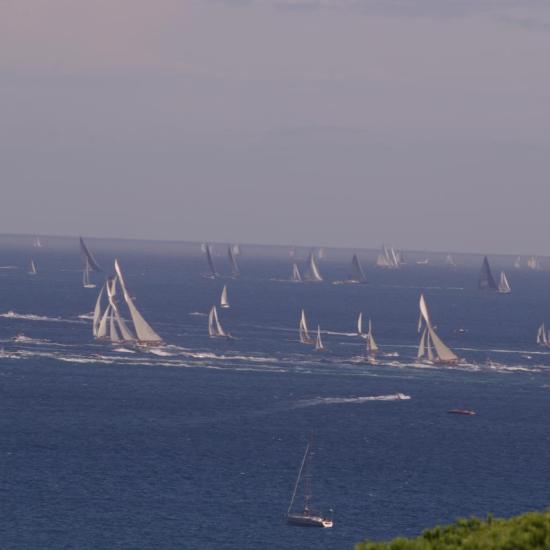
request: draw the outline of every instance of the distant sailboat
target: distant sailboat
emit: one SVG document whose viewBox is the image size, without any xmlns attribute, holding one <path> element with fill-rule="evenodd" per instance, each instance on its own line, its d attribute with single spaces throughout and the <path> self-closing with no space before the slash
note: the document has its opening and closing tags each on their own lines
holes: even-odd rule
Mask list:
<svg viewBox="0 0 550 550">
<path fill-rule="evenodd" d="M 514 268 L 519 269 L 521 268 L 521 258 L 522 257 L 518 256 L 515 261 L 514 264 Z"/>
<path fill-rule="evenodd" d="M 500 275 L 500 279 L 498 287 L 498 292 L 503 294 L 510 293 L 511 291 L 511 287 L 504 271 L 502 271 Z"/>
<path fill-rule="evenodd" d="M 209 277 L 212 278 L 217 278 L 218 274 L 215 268 L 212 256 L 212 248 L 210 244 L 203 244 L 203 249 L 206 255 L 206 257 L 210 273 Z"/>
<path fill-rule="evenodd" d="M 454 259 L 452 255 L 451 254 L 447 254 L 445 262 L 447 266 L 452 267 L 456 267 L 456 264 Z"/>
<path fill-rule="evenodd" d="M 37 275 L 38 271 L 35 263 L 34 260 L 31 260 L 30 264 L 30 268 L 29 275 Z"/>
<path fill-rule="evenodd" d="M 363 321 L 363 315 L 361 311 L 358 316 L 357 323 L 357 335 L 362 337 L 364 336 L 363 329 L 363 324 L 362 319 Z"/>
<path fill-rule="evenodd" d="M 93 315 L 92 328 L 93 337 L 98 338 L 99 328 L 102 313 L 101 308 L 101 304 L 103 296 L 105 289 L 105 285 L 103 285 L 97 298 L 95 306 Z"/>
<path fill-rule="evenodd" d="M 424 259 L 416 261 L 416 264 L 419 265 L 427 265 L 429 264 L 429 260 L 428 258 L 424 258 Z"/>
<path fill-rule="evenodd" d="M 33 241 L 33 247 L 36 248 L 41 248 L 42 246 L 42 244 L 40 238 L 37 236 L 36 236 Z"/>
<path fill-rule="evenodd" d="M 91 288 L 95 288 L 96 286 L 95 284 L 91 282 L 90 275 L 90 268 L 88 260 L 86 258 L 83 273 L 83 287 L 86 288 L 90 289 Z"/>
<path fill-rule="evenodd" d="M 498 288 L 490 268 L 489 261 L 486 255 L 483 260 L 481 270 L 479 276 L 479 280 L 478 285 L 479 289 L 484 290 L 498 290 Z"/>
<path fill-rule="evenodd" d="M 303 279 L 301 273 L 297 264 L 293 263 L 292 271 L 290 279 L 290 281 L 295 282 L 303 282 Z"/>
<path fill-rule="evenodd" d="M 240 270 L 237 262 L 236 255 L 234 249 L 235 248 L 230 245 L 228 247 L 228 257 L 232 275 L 233 278 L 236 278 L 240 276 Z"/>
<path fill-rule="evenodd" d="M 419 328 L 422 332 L 421 338 L 419 344 L 417 355 L 418 359 L 427 359 L 429 363 L 452 364 L 457 363 L 459 359 L 443 342 L 437 334 L 432 326 L 430 319 L 426 302 L 423 295 L 421 293 L 419 304 L 420 311 Z"/>
<path fill-rule="evenodd" d="M 301 344 L 311 344 L 312 340 L 309 334 L 305 313 L 302 308 L 299 326 L 299 336 Z"/>
<path fill-rule="evenodd" d="M 537 336 L 536 341 L 537 344 L 544 347 L 548 347 L 550 344 L 549 337 L 548 339 L 548 334 L 545 327 L 545 323 L 543 322 L 541 326 L 539 328 L 537 332 Z"/>
<path fill-rule="evenodd" d="M 319 513 L 312 510 L 310 504 L 312 497 L 311 468 L 311 441 L 307 445 L 300 467 L 287 513 L 287 523 L 300 526 L 330 528 L 334 525 L 332 519 L 326 518 Z M 302 481 L 304 500 L 303 509 L 298 512 L 293 512 L 293 508 L 297 493 Z"/>
<path fill-rule="evenodd" d="M 396 250 L 392 247 L 389 248 L 383 245 L 382 252 L 378 255 L 376 263 L 377 267 L 387 268 L 392 269 L 396 269 L 400 267 L 404 262 L 403 254 L 395 251 Z"/>
<path fill-rule="evenodd" d="M 542 266 L 539 259 L 535 256 L 531 256 L 528 260 L 527 263 L 527 267 L 533 270 L 538 270 L 536 271 L 542 270 Z"/>
<path fill-rule="evenodd" d="M 129 310 L 137 337 L 137 341 L 138 345 L 149 346 L 155 346 L 163 344 L 163 340 L 145 320 L 135 305 L 130 295 L 127 290 L 126 286 L 118 260 L 115 260 L 115 268 L 122 290 L 124 298 Z"/>
<path fill-rule="evenodd" d="M 230 307 L 230 305 L 228 299 L 227 287 L 224 285 L 221 295 L 220 301 L 220 305 L 221 307 L 226 309 Z"/>
<path fill-rule="evenodd" d="M 366 345 L 367 353 L 368 355 L 372 355 L 376 354 L 379 350 L 379 348 L 375 341 L 373 334 L 371 321 L 369 318 L 369 326 L 368 331 L 366 335 Z"/>
<path fill-rule="evenodd" d="M 222 337 L 226 338 L 229 336 L 223 329 L 219 320 L 217 311 L 216 306 L 212 306 L 209 314 L 208 321 L 208 329 L 210 337 Z"/>
<path fill-rule="evenodd" d="M 91 252 L 87 247 L 82 237 L 79 238 L 81 254 L 83 258 L 84 262 L 83 275 L 83 284 L 84 288 L 95 288 L 96 285 L 91 282 L 90 276 L 90 272 L 101 272 L 102 270 L 98 263 Z"/>
<path fill-rule="evenodd" d="M 359 283 L 366 283 L 367 279 L 358 257 L 355 253 L 352 258 L 352 272 L 349 278 L 348 282 Z"/>
<path fill-rule="evenodd" d="M 321 336 L 320 326 L 318 325 L 317 329 L 317 333 L 315 345 L 315 351 L 325 351 L 325 348 L 322 341 Z"/>
<path fill-rule="evenodd" d="M 311 251 L 309 255 L 307 275 L 306 279 L 311 282 L 322 282 L 323 280 L 316 262 L 314 253 Z"/>
</svg>

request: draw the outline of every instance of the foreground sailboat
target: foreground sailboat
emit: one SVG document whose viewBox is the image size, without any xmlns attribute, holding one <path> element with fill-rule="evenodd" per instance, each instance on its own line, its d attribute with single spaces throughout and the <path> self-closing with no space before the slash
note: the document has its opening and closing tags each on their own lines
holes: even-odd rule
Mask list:
<svg viewBox="0 0 550 550">
<path fill-rule="evenodd" d="M 221 295 L 220 302 L 220 307 L 226 309 L 230 307 L 229 301 L 228 300 L 228 296 L 227 287 L 228 286 L 224 285 Z"/>
<path fill-rule="evenodd" d="M 312 339 L 309 333 L 305 313 L 302 308 L 301 315 L 299 325 L 299 339 L 302 344 L 312 344 Z"/>
<path fill-rule="evenodd" d="M 504 271 L 502 271 L 500 275 L 500 279 L 498 287 L 498 292 L 502 294 L 512 293 L 511 292 L 511 287 Z"/>
<path fill-rule="evenodd" d="M 489 261 L 486 255 L 483 260 L 481 270 L 480 270 L 478 286 L 480 290 L 498 290 L 497 285 L 490 268 Z"/>
<path fill-rule="evenodd" d="M 447 347 L 436 333 L 431 323 L 426 302 L 423 295 L 421 293 L 419 304 L 420 312 L 420 316 L 418 328 L 421 333 L 421 337 L 418 348 L 417 357 L 424 360 L 429 363 L 448 364 L 456 364 L 459 360 L 458 356 Z"/>
<path fill-rule="evenodd" d="M 307 273 L 306 280 L 312 282 L 322 282 L 323 280 L 316 262 L 314 254 L 312 250 L 309 255 L 308 264 L 308 269 Z"/>
<path fill-rule="evenodd" d="M 311 442 L 308 442 L 300 467 L 289 506 L 287 512 L 287 523 L 293 525 L 309 527 L 314 527 L 329 528 L 333 527 L 333 523 L 332 519 L 326 518 L 319 513 L 312 510 L 310 504 L 312 497 L 311 468 Z M 293 512 L 294 503 L 299 488 L 302 483 L 303 489 L 303 496 L 304 500 L 303 509 L 297 512 Z"/>
<path fill-rule="evenodd" d="M 318 325 L 317 329 L 317 333 L 315 345 L 315 351 L 325 351 L 326 348 L 324 346 L 322 341 L 321 336 L 320 326 Z"/>
<path fill-rule="evenodd" d="M 229 338 L 229 334 L 225 332 L 219 320 L 217 311 L 216 306 L 212 306 L 209 314 L 208 321 L 208 325 L 209 337 Z"/>
</svg>

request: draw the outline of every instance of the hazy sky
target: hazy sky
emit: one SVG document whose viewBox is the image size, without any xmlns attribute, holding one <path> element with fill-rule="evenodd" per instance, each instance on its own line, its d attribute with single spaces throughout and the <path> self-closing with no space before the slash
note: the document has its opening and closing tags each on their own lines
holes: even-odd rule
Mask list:
<svg viewBox="0 0 550 550">
<path fill-rule="evenodd" d="M 544 0 L 309 0 L 0 0 L 0 232 L 375 247 L 385 242 L 404 248 L 485 252 L 550 253 L 547 220 L 550 205 L 550 1 Z"/>
</svg>

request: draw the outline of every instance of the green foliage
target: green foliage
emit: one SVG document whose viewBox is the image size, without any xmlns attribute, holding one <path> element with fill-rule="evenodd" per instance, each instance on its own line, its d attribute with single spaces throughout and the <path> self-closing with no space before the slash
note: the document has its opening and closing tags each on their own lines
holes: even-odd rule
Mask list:
<svg viewBox="0 0 550 550">
<path fill-rule="evenodd" d="M 372 542 L 366 541 L 356 545 L 354 550 L 443 550 L 459 548 L 463 550 L 513 550 L 550 549 L 550 509 L 544 512 L 534 512 L 528 513 L 508 519 L 499 519 L 489 515 L 485 521 L 475 518 L 457 520 L 454 524 L 446 526 L 439 526 L 425 531 L 418 537 L 413 539 L 397 538 L 388 542 Z"/>
</svg>

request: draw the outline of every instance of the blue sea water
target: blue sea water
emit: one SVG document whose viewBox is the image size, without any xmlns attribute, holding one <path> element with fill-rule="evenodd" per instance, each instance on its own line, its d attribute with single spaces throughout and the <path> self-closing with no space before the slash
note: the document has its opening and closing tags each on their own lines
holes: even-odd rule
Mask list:
<svg viewBox="0 0 550 550">
<path fill-rule="evenodd" d="M 377 270 L 365 260 L 368 285 L 332 285 L 330 281 L 345 278 L 350 258 L 342 254 L 319 263 L 327 283 L 297 284 L 274 280 L 289 276 L 289 257 L 243 249 L 240 280 L 203 278 L 206 266 L 200 254 L 154 253 L 123 245 L 104 251 L 96 244 L 98 258 L 106 266 L 118 255 L 136 305 L 169 345 L 159 350 L 116 351 L 112 346 L 92 341 L 90 320 L 79 317 L 92 310 L 98 290 L 82 289 L 77 246 L 33 248 L 26 246 L 0 246 L 0 387 L 0 534 L 1 548 L 103 548 L 344 549 L 365 538 L 378 540 L 420 533 L 424 528 L 462 516 L 509 515 L 548 506 L 550 460 L 550 352 L 534 345 L 537 326 L 550 315 L 550 279 L 547 272 L 508 271 L 514 293 L 506 296 L 476 291 L 477 259 L 453 270 L 435 262 L 428 266 L 407 265 L 396 271 Z M 307 529 L 285 525 L 285 514 L 308 437 L 314 433 L 313 501 L 318 510 L 333 511 L 334 529 Z M 427 366 L 416 362 L 418 298 L 423 290 L 440 337 L 466 361 L 457 367 Z M 373 320 L 376 339 L 385 351 L 399 353 L 372 366 L 362 361 L 363 342 L 353 334 L 359 310 Z M 218 312 L 233 340 L 208 339 L 205 316 L 226 283 L 232 308 Z M 311 327 L 320 324 L 328 351 L 322 355 L 296 342 L 300 308 L 305 308 Z M 450 415 L 445 412 L 458 406 L 478 411 L 474 417 Z M 27 275 L 29 257 L 34 256 L 40 274 Z M 399 392 L 411 397 L 407 400 L 375 399 Z M 222 268 L 226 258 L 214 257 Z M 13 341 L 21 333 L 29 340 Z M 509 269 L 512 260 L 500 260 Z"/>
</svg>

